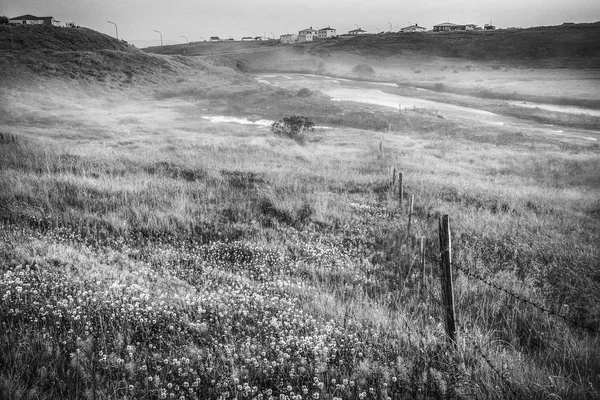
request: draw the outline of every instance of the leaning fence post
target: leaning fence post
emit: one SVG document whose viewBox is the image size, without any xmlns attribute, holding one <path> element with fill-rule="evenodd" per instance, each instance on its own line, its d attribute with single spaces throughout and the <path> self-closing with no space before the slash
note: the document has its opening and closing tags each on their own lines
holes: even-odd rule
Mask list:
<svg viewBox="0 0 600 400">
<path fill-rule="evenodd" d="M 412 220 L 413 209 L 414 195 L 412 195 L 410 196 L 409 207 L 409 215 L 408 220 L 407 233 L 406 238 L 408 242 L 410 236 L 410 232 Z"/>
<path fill-rule="evenodd" d="M 399 204 L 400 208 L 402 208 L 403 194 L 403 173 L 401 172 L 399 172 L 398 176 L 399 194 Z"/>
<path fill-rule="evenodd" d="M 425 237 L 421 235 L 420 242 L 420 252 L 421 274 L 423 288 L 423 291 L 425 291 L 427 286 L 426 283 L 425 259 Z"/>
<path fill-rule="evenodd" d="M 445 308 L 446 331 L 449 341 L 456 348 L 456 325 L 454 305 L 451 264 L 451 239 L 449 221 L 449 215 L 444 215 L 439 222 L 439 236 L 440 244 L 441 266 L 441 277 L 443 300 Z"/>
</svg>

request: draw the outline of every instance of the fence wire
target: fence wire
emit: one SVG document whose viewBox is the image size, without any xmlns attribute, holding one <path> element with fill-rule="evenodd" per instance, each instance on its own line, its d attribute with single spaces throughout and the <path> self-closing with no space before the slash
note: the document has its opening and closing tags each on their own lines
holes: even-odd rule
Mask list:
<svg viewBox="0 0 600 400">
<path fill-rule="evenodd" d="M 510 391 L 514 399 L 518 399 L 519 397 L 516 391 L 513 387 L 509 380 L 499 371 L 482 349 L 471 336 L 466 334 L 466 329 L 458 322 L 458 318 L 455 318 L 454 322 L 458 327 L 461 331 L 464 336 L 469 338 L 474 348 L 479 355 L 483 358 L 486 363 L 490 368 L 498 377 Z M 427 287 L 427 291 L 431 299 L 445 312 L 446 307 L 440 300 L 436 298 L 435 294 Z"/>
<path fill-rule="evenodd" d="M 502 292 L 519 301 L 528 304 L 541 311 L 547 314 L 555 316 L 583 330 L 586 330 L 600 335 L 600 330 L 580 323 L 570 318 L 565 316 L 522 296 L 511 291 L 495 283 L 491 282 L 475 272 L 472 272 L 468 269 L 457 263 L 451 263 L 455 268 L 469 277 L 477 280 L 497 290 Z M 425 256 L 430 262 L 439 263 L 439 259 L 434 258 L 427 255 Z"/>
</svg>

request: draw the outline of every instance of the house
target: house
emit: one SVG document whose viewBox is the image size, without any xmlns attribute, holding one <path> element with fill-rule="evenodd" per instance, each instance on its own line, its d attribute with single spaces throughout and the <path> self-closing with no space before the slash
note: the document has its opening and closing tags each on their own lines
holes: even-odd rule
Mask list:
<svg viewBox="0 0 600 400">
<path fill-rule="evenodd" d="M 52 17 L 36 17 L 29 14 L 20 16 L 9 19 L 9 24 L 20 25 L 58 25 L 58 21 L 57 21 Z"/>
<path fill-rule="evenodd" d="M 311 33 L 306 33 L 304 34 L 299 34 L 298 37 L 297 41 L 300 42 L 309 42 L 314 40 L 315 35 Z"/>
<path fill-rule="evenodd" d="M 434 32 L 451 31 L 460 30 L 464 30 L 466 29 L 465 25 L 459 25 L 452 23 L 448 22 L 446 23 L 438 24 L 433 27 Z"/>
<path fill-rule="evenodd" d="M 221 41 L 221 39 L 217 36 L 211 36 L 210 39 L 211 42 Z"/>
<path fill-rule="evenodd" d="M 355 29 L 348 32 L 349 35 L 358 35 L 365 34 L 368 32 L 365 30 L 363 30 L 360 28 L 356 29 Z"/>
<path fill-rule="evenodd" d="M 294 43 L 298 41 L 298 35 L 296 34 L 285 34 L 280 36 L 280 42 L 283 44 L 289 44 Z"/>
<path fill-rule="evenodd" d="M 320 38 L 328 38 L 337 36 L 337 30 L 330 27 L 326 27 L 318 30 L 318 34 L 317 37 Z"/>
<path fill-rule="evenodd" d="M 465 30 L 477 30 L 478 28 L 476 24 L 466 24 L 465 26 Z"/>
<path fill-rule="evenodd" d="M 245 41 L 254 41 L 254 38 L 252 37 L 242 37 L 242 39 L 240 40 Z"/>
<path fill-rule="evenodd" d="M 424 27 L 419 26 L 417 24 L 409 26 L 400 29 L 401 32 L 425 32 L 427 29 Z"/>
<path fill-rule="evenodd" d="M 299 35 L 311 35 L 314 37 L 318 35 L 318 31 L 312 28 L 312 25 L 310 28 L 304 29 L 300 31 L 299 30 Z"/>
</svg>

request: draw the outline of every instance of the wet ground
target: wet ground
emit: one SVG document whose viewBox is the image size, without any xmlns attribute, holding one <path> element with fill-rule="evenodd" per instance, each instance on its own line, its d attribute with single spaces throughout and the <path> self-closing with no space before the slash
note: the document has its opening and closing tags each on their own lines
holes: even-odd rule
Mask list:
<svg viewBox="0 0 600 400">
<path fill-rule="evenodd" d="M 381 85 L 390 86 L 397 86 L 393 83 L 356 81 L 324 76 L 301 74 L 260 74 L 256 76 L 259 82 L 284 88 L 293 89 L 307 88 L 311 90 L 318 90 L 338 101 L 350 101 L 383 106 L 397 109 L 401 112 L 406 109 L 423 108 L 434 111 L 446 119 L 458 121 L 466 121 L 507 127 L 522 131 L 533 131 L 555 136 L 568 137 L 589 141 L 597 141 L 600 137 L 600 130 L 593 130 L 551 125 L 541 123 L 531 120 L 502 115 L 483 110 L 413 97 L 402 96 L 386 92 L 380 89 Z M 584 108 L 528 103 L 519 102 L 522 107 L 536 107 L 559 112 L 583 113 L 589 115 L 597 115 L 598 111 Z"/>
</svg>

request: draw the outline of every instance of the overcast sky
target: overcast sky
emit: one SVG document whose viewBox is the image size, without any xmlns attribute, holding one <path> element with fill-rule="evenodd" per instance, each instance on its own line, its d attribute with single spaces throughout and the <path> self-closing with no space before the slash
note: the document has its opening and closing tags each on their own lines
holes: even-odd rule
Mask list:
<svg viewBox="0 0 600 400">
<path fill-rule="evenodd" d="M 285 33 L 293 33 L 311 26 L 315 28 L 330 26 L 343 33 L 358 26 L 372 33 L 390 30 L 390 22 L 393 30 L 415 23 L 430 29 L 436 24 L 448 21 L 461 24 L 474 23 L 481 26 L 491 21 L 498 27 L 527 27 L 545 25 L 558 25 L 564 22 L 594 22 L 600 20 L 600 0 L 423 0 L 419 2 L 404 0 L 260 0 L 252 1 L 232 0 L 0 0 L 0 14 L 10 18 L 25 14 L 40 16 L 51 16 L 63 22 L 72 21 L 77 25 L 88 27 L 106 34 L 115 35 L 115 27 L 105 21 L 109 20 L 117 23 L 120 37 L 140 47 L 160 44 L 160 35 L 152 30 L 161 30 L 165 44 L 186 42 L 181 36 L 187 36 L 190 42 L 217 35 L 222 38 L 265 35 L 278 37 Z"/>
</svg>

